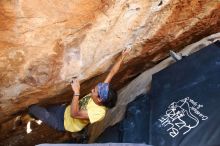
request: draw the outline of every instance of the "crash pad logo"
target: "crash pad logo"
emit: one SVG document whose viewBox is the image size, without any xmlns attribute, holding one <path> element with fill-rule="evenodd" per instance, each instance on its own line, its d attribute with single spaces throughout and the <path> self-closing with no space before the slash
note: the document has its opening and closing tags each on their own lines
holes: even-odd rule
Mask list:
<svg viewBox="0 0 220 146">
<path fill-rule="evenodd" d="M 193 100 L 188 97 L 187 97 L 183 99 L 178 101 L 179 102 L 174 102 L 169 105 L 167 111 L 166 109 L 166 114 L 162 116 L 159 120 L 161 125 L 161 127 L 165 128 L 169 135 L 174 138 L 175 137 L 179 134 L 181 133 L 184 135 L 186 134 L 194 128 L 195 128 L 199 125 L 200 121 L 204 120 L 203 121 L 208 119 L 208 116 L 205 115 L 200 112 L 199 109 L 203 108 L 203 105 L 202 105 L 197 102 Z"/>
</svg>

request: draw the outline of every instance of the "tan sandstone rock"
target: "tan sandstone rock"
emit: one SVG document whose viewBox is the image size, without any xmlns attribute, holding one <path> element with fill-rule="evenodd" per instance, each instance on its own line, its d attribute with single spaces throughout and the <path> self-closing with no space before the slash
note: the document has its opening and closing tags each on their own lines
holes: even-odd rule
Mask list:
<svg viewBox="0 0 220 146">
<path fill-rule="evenodd" d="M 115 88 L 119 89 L 145 70 L 156 64 L 168 56 L 168 50 L 181 50 L 185 46 L 213 33 L 219 32 L 220 28 L 220 4 L 219 0 L 166 0 L 159 1 L 147 0 L 122 0 L 118 1 L 104 0 L 75 0 L 71 1 L 67 0 L 0 0 L 0 118 L 1 127 L 5 126 L 3 133 L 10 131 L 10 121 L 21 113 L 26 111 L 27 106 L 37 103 L 47 105 L 57 103 L 70 102 L 72 92 L 69 85 L 70 78 L 77 75 L 82 83 L 82 94 L 87 93 L 97 82 L 102 80 L 113 63 L 116 56 L 128 45 L 132 45 L 132 52 L 113 81 Z M 3 138 L 8 138 L 12 136 L 5 134 Z M 48 129 L 41 133 L 50 133 Z"/>
</svg>

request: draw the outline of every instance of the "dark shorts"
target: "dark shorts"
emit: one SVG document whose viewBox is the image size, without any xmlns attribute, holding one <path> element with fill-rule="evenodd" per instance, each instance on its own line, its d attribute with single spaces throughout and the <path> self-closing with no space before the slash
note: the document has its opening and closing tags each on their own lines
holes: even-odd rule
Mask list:
<svg viewBox="0 0 220 146">
<path fill-rule="evenodd" d="M 60 105 L 52 106 L 46 109 L 46 108 L 38 106 L 39 105 L 33 105 L 29 107 L 29 114 L 35 117 L 40 120 L 44 123 L 53 128 L 59 131 L 65 131 L 64 126 L 64 114 L 66 107 L 66 105 L 62 104 L 64 105 Z"/>
</svg>

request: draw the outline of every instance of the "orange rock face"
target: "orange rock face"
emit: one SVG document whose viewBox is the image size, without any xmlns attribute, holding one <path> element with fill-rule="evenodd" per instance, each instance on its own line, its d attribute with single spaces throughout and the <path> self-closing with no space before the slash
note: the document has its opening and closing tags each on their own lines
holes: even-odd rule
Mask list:
<svg viewBox="0 0 220 146">
<path fill-rule="evenodd" d="M 130 56 L 126 58 L 125 63 L 113 81 L 115 88 L 119 89 L 143 71 L 156 64 L 168 56 L 168 50 L 181 50 L 183 47 L 209 35 L 220 31 L 220 2 L 216 0 L 177 0 L 147 1 L 143 0 L 137 1 L 133 0 L 129 1 L 125 0 L 120 1 L 96 0 L 71 1 L 67 0 L 24 0 L 20 1 L 12 0 L 1 0 L 0 3 L 0 107 L 0 121 L 1 125 L 10 125 L 9 122 L 22 112 L 26 111 L 27 106 L 37 103 L 47 105 L 57 103 L 61 103 L 70 101 L 72 92 L 69 86 L 70 79 L 74 76 L 78 76 L 82 83 L 82 92 L 87 93 L 97 82 L 102 80 L 113 63 L 116 56 L 128 45 L 132 46 L 132 50 Z M 9 126 L 2 131 L 6 133 Z M 5 135 L 3 138 L 10 138 Z M 43 130 L 45 134 L 48 130 Z"/>
</svg>

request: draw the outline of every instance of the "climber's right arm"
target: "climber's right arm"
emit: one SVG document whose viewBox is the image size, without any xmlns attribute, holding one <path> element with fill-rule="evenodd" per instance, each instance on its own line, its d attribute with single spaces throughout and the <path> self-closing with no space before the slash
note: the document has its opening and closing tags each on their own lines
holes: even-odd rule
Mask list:
<svg viewBox="0 0 220 146">
<path fill-rule="evenodd" d="M 123 50 L 121 54 L 117 59 L 116 62 L 110 71 L 105 80 L 104 83 L 110 83 L 114 75 L 118 72 L 122 62 L 123 62 L 123 60 L 128 54 L 130 50 L 130 48 Z"/>
</svg>

